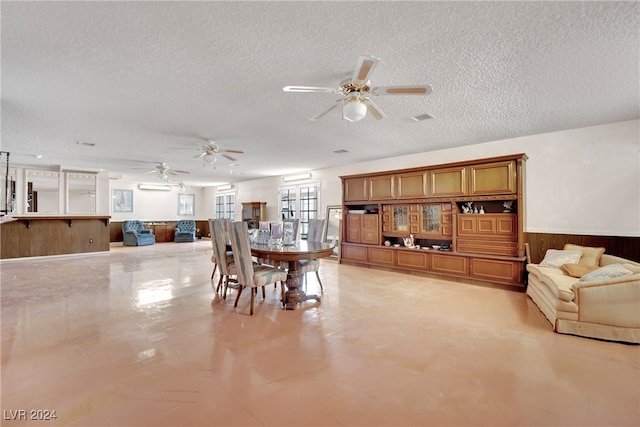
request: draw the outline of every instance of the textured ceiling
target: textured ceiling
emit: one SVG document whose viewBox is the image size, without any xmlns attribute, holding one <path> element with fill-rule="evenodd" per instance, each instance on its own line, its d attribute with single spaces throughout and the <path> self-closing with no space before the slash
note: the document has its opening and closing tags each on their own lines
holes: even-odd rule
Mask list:
<svg viewBox="0 0 640 427">
<path fill-rule="evenodd" d="M 1 2 L 2 150 L 10 152 L 13 164 L 81 166 L 127 174 L 153 168 L 153 162 L 167 162 L 172 168 L 191 172 L 178 178 L 192 185 L 212 185 L 523 136 L 639 118 L 640 2 L 113 2 Z M 339 97 L 332 94 L 282 92 L 283 85 L 337 86 L 355 66 L 358 56 L 368 54 L 381 59 L 371 79 L 374 86 L 431 84 L 435 90 L 428 96 L 381 96 L 374 99 L 388 117 L 378 121 L 369 116 L 356 124 L 344 121 L 337 108 L 319 121 L 307 120 Z M 233 167 L 222 157 L 213 168 L 192 157 L 198 152 L 174 148 L 194 148 L 201 138 L 212 138 L 224 148 L 244 150 Z M 435 118 L 416 122 L 409 117 L 430 112 Z"/>
</svg>

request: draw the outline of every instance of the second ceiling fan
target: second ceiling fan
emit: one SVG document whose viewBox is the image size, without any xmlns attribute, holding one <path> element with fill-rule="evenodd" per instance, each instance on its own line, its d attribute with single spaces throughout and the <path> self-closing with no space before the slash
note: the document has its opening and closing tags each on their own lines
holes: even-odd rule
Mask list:
<svg viewBox="0 0 640 427">
<path fill-rule="evenodd" d="M 432 87 L 428 85 L 398 86 L 390 86 L 372 87 L 369 79 L 379 62 L 379 58 L 365 55 L 359 57 L 353 74 L 341 82 L 337 88 L 304 86 L 286 86 L 282 89 L 286 92 L 331 93 L 340 94 L 341 98 L 332 103 L 319 113 L 314 116 L 309 120 L 317 120 L 325 115 L 340 105 L 342 105 L 344 119 L 353 122 L 364 119 L 368 111 L 377 120 L 387 117 L 380 108 L 371 100 L 371 96 L 390 95 L 429 95 L 432 91 Z"/>
<path fill-rule="evenodd" d="M 241 150 L 224 149 L 219 146 L 215 141 L 209 139 L 205 139 L 204 141 L 198 143 L 198 148 L 194 148 L 200 151 L 200 153 L 196 154 L 194 158 L 202 159 L 205 164 L 212 164 L 216 163 L 218 154 L 225 158 L 233 162 L 235 162 L 237 159 L 227 153 L 237 154 L 241 154 L 245 153 Z"/>
</svg>

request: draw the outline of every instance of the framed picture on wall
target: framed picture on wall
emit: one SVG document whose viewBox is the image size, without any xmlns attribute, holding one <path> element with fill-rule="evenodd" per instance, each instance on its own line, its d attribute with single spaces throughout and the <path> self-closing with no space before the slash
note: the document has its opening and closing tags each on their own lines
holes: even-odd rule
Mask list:
<svg viewBox="0 0 640 427">
<path fill-rule="evenodd" d="M 113 209 L 112 207 L 113 212 L 133 212 L 133 190 L 112 189 L 112 191 Z"/>
<path fill-rule="evenodd" d="M 195 216 L 195 194 L 178 194 L 178 215 L 187 216 Z"/>
</svg>

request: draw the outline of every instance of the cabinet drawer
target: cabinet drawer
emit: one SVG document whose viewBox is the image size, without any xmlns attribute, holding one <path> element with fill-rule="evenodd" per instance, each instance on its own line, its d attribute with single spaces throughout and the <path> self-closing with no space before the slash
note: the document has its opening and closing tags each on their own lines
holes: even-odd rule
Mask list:
<svg viewBox="0 0 640 427">
<path fill-rule="evenodd" d="M 406 268 L 424 270 L 429 270 L 429 256 L 427 253 L 421 252 L 417 250 L 413 251 L 403 251 L 401 250 L 397 252 L 397 266 Z"/>
<path fill-rule="evenodd" d="M 394 266 L 394 255 L 397 250 L 384 248 L 368 247 L 368 261 L 373 264 L 389 265 Z"/>
<path fill-rule="evenodd" d="M 363 246 L 355 246 L 343 244 L 341 250 L 341 258 L 347 260 L 363 261 L 367 262 L 367 248 Z"/>
<path fill-rule="evenodd" d="M 464 252 L 486 254 L 496 255 L 515 256 L 517 255 L 517 242 L 511 242 L 488 240 L 458 239 L 457 243 L 458 245 L 457 250 L 460 252 Z"/>
<path fill-rule="evenodd" d="M 431 269 L 435 272 L 443 273 L 453 275 L 461 275 L 468 276 L 468 258 L 459 256 L 439 254 L 436 253 L 431 256 Z"/>
<path fill-rule="evenodd" d="M 475 278 L 499 282 L 520 283 L 522 282 L 523 269 L 524 269 L 523 262 L 519 261 L 496 260 L 480 258 L 471 258 L 470 275 Z"/>
</svg>

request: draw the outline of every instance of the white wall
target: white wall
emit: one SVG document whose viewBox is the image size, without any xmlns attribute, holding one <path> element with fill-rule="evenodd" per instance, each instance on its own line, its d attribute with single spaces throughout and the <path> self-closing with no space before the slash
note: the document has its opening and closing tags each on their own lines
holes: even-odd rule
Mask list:
<svg viewBox="0 0 640 427">
<path fill-rule="evenodd" d="M 182 219 L 186 219 L 203 220 L 212 217 L 213 208 L 209 211 L 206 203 L 204 190 L 198 187 L 189 187 L 181 193 L 176 185 L 170 191 L 138 190 L 138 181 L 126 176 L 120 178 L 109 180 L 109 194 L 112 194 L 112 189 L 127 190 L 133 190 L 133 212 L 113 212 L 113 203 L 110 204 L 109 210 L 112 222 L 117 222 L 129 219 L 148 221 L 172 221 Z M 178 194 L 195 194 L 195 216 L 178 216 Z"/>
<path fill-rule="evenodd" d="M 311 181 L 319 181 L 321 185 L 320 202 L 324 213 L 326 205 L 341 205 L 341 182 L 338 176 L 423 166 L 512 154 L 525 153 L 528 157 L 525 166 L 525 231 L 533 232 L 640 237 L 640 119 L 624 122 L 491 142 L 476 145 L 390 158 L 338 167 L 313 171 Z M 269 221 L 277 219 L 277 189 L 282 183 L 281 177 L 235 183 L 237 199 L 236 217 L 240 218 L 240 203 L 246 201 L 267 201 Z M 216 189 L 205 190 L 207 199 L 213 199 Z M 214 212 L 212 207 L 207 212 Z"/>
</svg>

